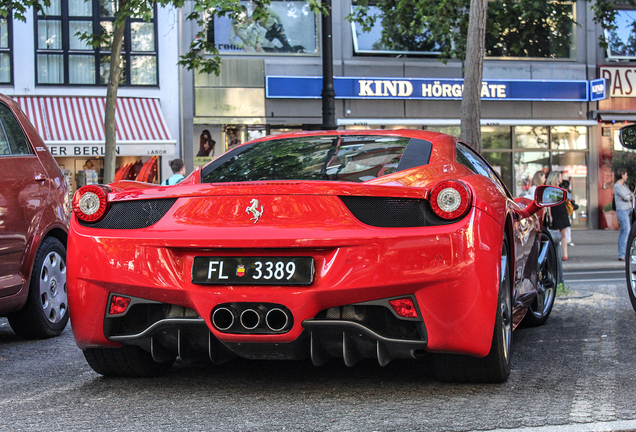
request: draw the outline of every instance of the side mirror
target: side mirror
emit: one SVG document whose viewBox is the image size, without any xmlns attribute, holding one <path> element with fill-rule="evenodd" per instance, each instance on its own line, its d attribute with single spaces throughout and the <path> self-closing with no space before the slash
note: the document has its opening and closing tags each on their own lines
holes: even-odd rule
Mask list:
<svg viewBox="0 0 636 432">
<path fill-rule="evenodd" d="M 636 148 L 636 125 L 629 125 L 620 129 L 619 134 L 619 139 L 624 148 L 635 150 Z"/>
<path fill-rule="evenodd" d="M 552 186 L 548 186 L 542 185 L 543 186 L 538 186 L 535 192 L 535 198 L 534 200 L 537 205 L 541 207 L 548 207 L 552 206 L 557 205 L 564 201 L 565 197 L 567 196 L 567 192 L 563 189 L 556 187 Z"/>
<path fill-rule="evenodd" d="M 534 201 L 520 213 L 521 218 L 526 218 L 534 214 L 542 208 L 551 207 L 562 203 L 567 198 L 567 191 L 561 188 L 547 185 L 541 185 L 536 187 Z"/>
</svg>

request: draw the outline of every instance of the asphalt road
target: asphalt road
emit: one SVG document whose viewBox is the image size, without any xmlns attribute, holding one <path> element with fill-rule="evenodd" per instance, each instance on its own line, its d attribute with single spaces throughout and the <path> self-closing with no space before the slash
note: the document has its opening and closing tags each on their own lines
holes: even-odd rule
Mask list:
<svg viewBox="0 0 636 432">
<path fill-rule="evenodd" d="M 75 346 L 69 328 L 57 340 L 25 341 L 15 336 L 4 319 L 0 319 L 0 430 L 55 431 L 94 430 L 283 431 L 457 431 L 480 430 L 569 431 L 636 430 L 636 315 L 629 304 L 624 281 L 605 281 L 619 277 L 609 273 L 598 280 L 566 274 L 567 295 L 558 298 L 551 317 L 544 327 L 519 329 L 514 334 L 513 369 L 508 382 L 500 385 L 453 385 L 437 382 L 427 370 L 425 362 L 395 361 L 383 368 L 373 361 L 364 361 L 350 369 L 337 360 L 316 368 L 309 361 L 281 362 L 237 360 L 218 367 L 187 366 L 178 362 L 167 376 L 155 379 L 106 379 L 92 372 Z"/>
</svg>

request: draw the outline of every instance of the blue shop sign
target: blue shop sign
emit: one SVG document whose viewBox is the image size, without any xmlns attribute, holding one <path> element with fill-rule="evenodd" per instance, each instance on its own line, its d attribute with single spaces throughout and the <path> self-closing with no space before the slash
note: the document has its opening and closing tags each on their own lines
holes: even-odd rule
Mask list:
<svg viewBox="0 0 636 432">
<path fill-rule="evenodd" d="M 595 101 L 604 100 L 608 98 L 607 85 L 607 78 L 598 78 L 600 79 L 590 80 L 590 100 Z"/>
<path fill-rule="evenodd" d="M 463 89 L 463 79 L 396 78 L 334 77 L 334 88 L 337 99 L 395 99 L 418 100 L 461 100 Z M 589 100 L 590 86 L 588 80 L 482 80 L 481 100 L 538 101 L 564 101 L 585 102 Z M 316 99 L 321 97 L 322 89 L 322 77 L 266 76 L 266 98 L 294 98 Z"/>
</svg>

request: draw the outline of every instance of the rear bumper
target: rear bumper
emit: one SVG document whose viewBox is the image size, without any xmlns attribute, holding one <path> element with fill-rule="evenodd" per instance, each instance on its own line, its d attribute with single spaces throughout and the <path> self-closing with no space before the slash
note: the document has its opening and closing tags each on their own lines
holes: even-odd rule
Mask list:
<svg viewBox="0 0 636 432">
<path fill-rule="evenodd" d="M 138 345 L 150 352 L 156 361 L 161 361 L 178 356 L 186 363 L 209 361 L 216 364 L 222 363 L 236 356 L 252 359 L 275 359 L 296 360 L 310 358 L 315 365 L 321 365 L 333 358 L 342 358 L 347 366 L 352 366 L 363 358 L 377 358 L 378 363 L 383 366 L 396 358 L 416 358 L 422 354 L 426 348 L 426 332 L 421 320 L 417 324 L 417 331 L 410 334 L 411 339 L 405 339 L 383 336 L 362 323 L 344 320 L 316 319 L 305 320 L 302 324 L 304 330 L 296 340 L 282 344 L 222 342 L 217 339 L 208 328 L 204 320 L 196 316 L 188 317 L 169 317 L 161 319 L 138 331 L 125 334 L 113 334 L 112 317 L 106 319 L 106 332 L 109 340 L 123 344 Z"/>
<path fill-rule="evenodd" d="M 157 334 L 177 334 L 173 338 L 184 337 L 186 327 L 200 328 L 204 336 L 197 332 L 195 345 L 206 339 L 207 351 L 216 346 L 222 354 L 234 353 L 249 358 L 300 358 L 311 355 L 317 364 L 324 358 L 343 356 L 346 362 L 361 356 L 382 359 L 412 357 L 420 350 L 461 353 L 482 356 L 488 353 L 492 338 L 498 286 L 502 228 L 491 218 L 477 209 L 463 220 L 448 226 L 416 228 L 367 228 L 356 233 L 306 229 L 300 230 L 293 242 L 280 241 L 271 248 L 243 248 L 236 246 L 255 242 L 247 239 L 234 238 L 223 247 L 208 247 L 212 241 L 206 238 L 182 238 L 178 241 L 165 240 L 152 230 L 135 230 L 136 238 L 116 230 L 89 229 L 72 222 L 69 239 L 68 278 L 69 307 L 76 342 L 80 348 L 118 346 L 122 343 L 135 343 L 151 349 Z M 254 256 L 313 256 L 315 261 L 315 277 L 311 286 L 240 286 L 196 285 L 191 282 L 191 272 L 194 256 Z M 414 296 L 418 305 L 422 330 L 418 340 L 404 340 L 384 336 L 358 323 L 324 321 L 318 318 L 321 310 L 400 296 Z M 197 322 L 165 322 L 155 327 L 147 326 L 134 337 L 107 336 L 107 305 L 111 292 L 190 309 L 198 316 Z M 279 304 L 288 309 L 293 317 L 293 325 L 284 332 L 273 334 L 241 334 L 222 332 L 213 326 L 211 314 L 218 305 L 236 302 Z M 163 347 L 174 351 L 172 342 Z M 284 354 L 284 346 L 289 348 L 290 354 Z"/>
</svg>

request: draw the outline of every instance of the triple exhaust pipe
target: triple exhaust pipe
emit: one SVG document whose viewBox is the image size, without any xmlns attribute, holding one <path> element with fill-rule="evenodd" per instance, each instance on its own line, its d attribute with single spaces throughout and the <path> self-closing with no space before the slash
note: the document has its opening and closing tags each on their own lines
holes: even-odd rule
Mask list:
<svg viewBox="0 0 636 432">
<path fill-rule="evenodd" d="M 279 333 L 289 329 L 291 322 L 291 313 L 285 307 L 274 305 L 264 305 L 248 306 L 243 308 L 238 305 L 233 306 L 229 305 L 220 305 L 213 310 L 212 315 L 212 323 L 217 330 L 225 332 L 242 333 Z"/>
</svg>

